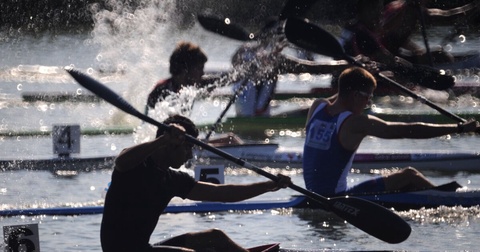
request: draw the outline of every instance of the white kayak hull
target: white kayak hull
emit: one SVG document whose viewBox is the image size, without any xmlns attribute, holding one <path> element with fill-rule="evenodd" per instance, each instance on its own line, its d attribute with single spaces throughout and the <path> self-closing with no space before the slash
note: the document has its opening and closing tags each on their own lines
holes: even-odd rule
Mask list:
<svg viewBox="0 0 480 252">
<path fill-rule="evenodd" d="M 431 152 L 427 153 L 358 153 L 354 160 L 352 168 L 354 172 L 371 173 L 379 169 L 387 168 L 412 166 L 422 171 L 451 172 L 480 172 L 480 153 L 476 152 L 466 153 L 436 152 Z M 230 154 L 234 157 L 242 159 L 261 167 L 284 168 L 302 168 L 302 151 L 298 149 L 289 149 L 280 147 L 276 144 L 245 144 L 220 147 L 220 149 Z M 38 159 L 0 160 L 0 169 L 4 171 L 11 170 L 46 170 L 50 171 L 69 170 L 73 170 L 81 172 L 112 168 L 115 156 L 107 156 L 103 157 L 81 158 L 74 157 L 43 159 Z M 228 166 L 237 167 L 238 165 L 215 154 L 208 151 L 196 150 L 194 154 L 196 158 L 196 163 L 201 164 L 210 164 L 214 165 L 223 164 Z"/>
<path fill-rule="evenodd" d="M 469 153 L 433 152 L 427 153 L 357 153 L 354 159 L 352 168 L 354 172 L 371 173 L 378 169 L 397 167 L 404 167 L 411 166 L 424 171 L 428 170 L 440 172 L 458 172 L 462 171 L 471 172 L 480 172 L 480 153 L 474 152 Z M 275 144 L 255 144 L 257 145 L 235 146 L 231 146 L 221 147 L 222 150 L 246 161 L 263 167 L 267 166 L 275 168 L 282 168 L 286 167 L 293 168 L 302 168 L 302 161 L 303 155 L 302 150 L 282 148 Z M 234 167 L 238 165 L 207 151 L 196 152 L 197 162 L 211 164 L 223 164 Z"/>
</svg>

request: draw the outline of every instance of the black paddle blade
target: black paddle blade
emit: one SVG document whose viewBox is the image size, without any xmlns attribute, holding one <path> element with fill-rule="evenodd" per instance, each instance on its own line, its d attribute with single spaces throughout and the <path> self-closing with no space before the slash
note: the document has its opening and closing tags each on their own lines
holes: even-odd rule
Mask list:
<svg viewBox="0 0 480 252">
<path fill-rule="evenodd" d="M 247 41 L 251 39 L 250 34 L 243 29 L 243 28 L 233 24 L 231 22 L 228 18 L 224 18 L 224 19 L 216 17 L 202 15 L 198 15 L 197 18 L 202 27 L 209 31 L 231 38 L 237 40 L 243 41 Z"/>
<path fill-rule="evenodd" d="M 390 69 L 393 71 L 393 72 L 402 76 L 410 77 L 409 80 L 418 84 L 424 87 L 435 90 L 445 90 L 451 88 L 455 85 L 455 80 L 452 76 L 446 75 L 441 74 L 439 70 L 427 66 L 419 65 L 405 66 L 398 64 Z"/>
<path fill-rule="evenodd" d="M 308 21 L 295 18 L 291 18 L 287 20 L 285 27 L 285 33 L 287 38 L 290 42 L 310 51 L 337 59 L 345 59 L 350 63 L 361 67 L 361 63 L 355 61 L 351 56 L 347 55 L 344 49 L 336 38 L 332 34 L 317 26 L 308 22 Z M 441 74 L 439 70 L 427 66 L 411 64 L 409 61 L 407 65 L 398 63 L 393 66 L 386 66 L 384 70 L 391 70 L 412 82 L 424 87 L 436 90 L 445 90 L 454 86 L 455 85 L 454 78 L 451 76 Z"/>
<path fill-rule="evenodd" d="M 300 47 L 305 49 L 322 55 L 329 56 L 336 59 L 345 59 L 346 55 L 344 49 L 339 42 L 333 35 L 319 27 L 315 25 L 308 22 L 308 20 L 304 20 L 296 18 L 290 18 L 286 21 L 285 28 L 285 34 L 288 40 L 292 43 Z"/>
<path fill-rule="evenodd" d="M 408 238 L 411 232 L 411 227 L 400 217 L 393 212 L 384 208 L 384 207 L 372 202 L 358 198 L 345 196 L 346 197 L 336 197 L 330 199 L 329 204 L 332 211 L 337 215 L 356 227 L 373 236 L 374 236 L 383 241 L 394 244 L 403 242 Z"/>
<path fill-rule="evenodd" d="M 93 93 L 115 106 L 123 110 L 134 111 L 138 111 L 132 107 L 129 103 L 120 97 L 119 97 L 110 89 L 101 83 L 86 74 L 72 68 L 68 67 L 64 69 L 81 85 Z M 114 94 L 113 96 L 110 94 Z"/>
<path fill-rule="evenodd" d="M 70 67 L 64 68 L 78 83 L 98 96 L 113 105 L 127 113 L 132 115 L 136 117 L 159 127 L 162 127 L 168 130 L 168 126 L 160 123 L 143 114 L 136 109 L 120 96 L 118 95 L 106 86 L 86 74 L 74 69 Z"/>
</svg>

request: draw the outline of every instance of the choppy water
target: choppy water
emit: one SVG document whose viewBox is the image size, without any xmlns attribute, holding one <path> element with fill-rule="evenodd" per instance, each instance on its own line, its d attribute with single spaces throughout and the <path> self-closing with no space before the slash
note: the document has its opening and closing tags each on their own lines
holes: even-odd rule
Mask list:
<svg viewBox="0 0 480 252">
<path fill-rule="evenodd" d="M 123 113 L 106 103 L 72 103 L 24 102 L 21 95 L 27 92 L 86 92 L 62 71 L 63 66 L 72 65 L 87 72 L 92 72 L 93 76 L 109 86 L 142 111 L 147 94 L 154 82 L 168 76 L 168 58 L 177 40 L 188 40 L 199 44 L 209 55 L 208 69 L 229 69 L 229 59 L 239 43 L 205 31 L 198 25 L 188 30 L 177 30 L 167 22 L 158 22 L 151 18 L 158 9 L 148 6 L 133 15 L 116 15 L 100 11 L 95 29 L 90 34 L 62 35 L 38 34 L 5 39 L 0 44 L 0 130 L 46 130 L 55 124 L 79 124 L 85 128 L 124 125 L 139 128 L 136 135 L 106 136 L 82 136 L 80 157 L 115 155 L 123 148 L 152 136 L 154 129 Z M 372 250 L 475 251 L 480 244 L 478 237 L 480 232 L 479 207 L 463 208 L 458 207 L 404 212 L 397 212 L 412 225 L 413 232 L 408 240 L 400 244 L 392 245 L 379 241 L 326 212 L 299 210 L 281 210 L 200 214 L 185 213 L 162 215 L 152 238 L 152 242 L 185 232 L 213 228 L 222 228 L 234 239 L 247 246 L 280 241 L 282 247 L 315 249 Z M 101 195 L 110 178 L 109 171 L 85 173 L 70 179 L 56 177 L 47 172 L 33 171 L 0 172 L 0 208 L 11 208 L 101 204 Z M 99 234 L 101 215 L 67 217 L 59 216 L 48 216 L 0 218 L 0 226 L 30 223 L 39 223 L 41 246 L 42 251 L 100 251 Z M 450 136 L 427 140 L 384 140 L 369 138 L 361 145 L 360 150 L 373 152 L 430 151 L 444 150 L 455 151 L 480 151 L 480 136 Z M 24 159 L 53 157 L 51 137 L 0 137 L 0 159 Z M 208 100 L 196 100 L 190 117 L 197 123 L 214 122 L 228 101 Z M 480 178 L 478 174 L 461 173 L 448 175 L 432 173 L 427 177 L 437 184 L 454 180 L 470 188 L 480 188 Z M 313 81 L 304 81 L 285 76 L 281 80 L 279 90 L 307 90 L 315 86 L 327 85 L 329 76 L 316 76 Z M 282 146 L 302 148 L 303 140 L 301 135 L 273 135 L 268 141 L 277 142 Z M 453 44 L 456 51 L 479 50 L 479 34 L 471 34 L 464 43 Z M 240 175 L 227 174 L 226 183 L 246 183 L 265 179 L 257 175 L 241 173 Z M 259 197 L 265 199 L 285 198 L 295 193 L 289 189 Z M 467 97 L 468 101 L 461 104 L 466 109 L 475 109 L 478 105 L 478 98 Z M 279 103 L 275 110 L 286 110 L 306 104 Z M 349 183 L 355 183 L 372 175 L 356 174 Z M 107 17 L 115 21 L 115 31 L 110 30 L 107 22 L 99 22 Z M 304 186 L 301 174 L 292 173 L 296 185 Z M 156 112 L 155 117 L 160 120 L 165 114 Z M 235 116 L 232 108 L 226 116 Z M 446 102 L 441 101 L 442 93 L 438 102 L 448 107 Z M 432 43 L 441 40 L 433 38 Z M 415 109 L 411 104 L 407 109 Z"/>
</svg>

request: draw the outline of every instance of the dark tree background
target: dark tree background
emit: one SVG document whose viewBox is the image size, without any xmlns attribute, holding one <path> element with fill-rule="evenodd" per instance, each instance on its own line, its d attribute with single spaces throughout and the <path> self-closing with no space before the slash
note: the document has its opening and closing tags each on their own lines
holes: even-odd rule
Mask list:
<svg viewBox="0 0 480 252">
<path fill-rule="evenodd" d="M 62 32 L 83 32 L 93 28 L 92 10 L 102 8 L 117 11 L 131 11 L 156 1 L 169 1 L 167 0 L 119 0 L 115 3 L 121 3 L 122 8 L 109 6 L 112 1 L 102 0 L 3 0 L 0 4 L 0 27 L 3 31 L 16 32 L 34 32 L 47 31 Z M 199 13 L 208 14 L 214 14 L 220 17 L 226 17 L 252 31 L 259 28 L 267 17 L 276 16 L 280 13 L 285 1 L 281 0 L 221 0 L 176 0 L 176 15 L 181 18 L 176 21 L 179 28 L 189 27 L 195 20 L 195 14 Z M 313 21 L 325 24 L 342 24 L 346 20 L 354 17 L 356 0 L 318 0 L 305 16 Z M 440 8 L 449 8 L 470 2 L 473 0 L 433 0 L 429 6 Z M 471 25 L 478 25 L 480 19 L 477 10 L 477 16 L 470 20 Z"/>
</svg>

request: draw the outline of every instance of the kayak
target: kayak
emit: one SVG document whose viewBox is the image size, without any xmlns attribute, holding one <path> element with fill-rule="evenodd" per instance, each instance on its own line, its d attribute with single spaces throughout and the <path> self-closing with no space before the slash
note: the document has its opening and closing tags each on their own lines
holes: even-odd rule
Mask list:
<svg viewBox="0 0 480 252">
<path fill-rule="evenodd" d="M 300 108 L 274 114 L 268 117 L 226 117 L 216 130 L 219 132 L 233 132 L 237 134 L 247 134 L 250 136 L 264 136 L 280 130 L 303 131 L 305 126 L 308 108 Z M 428 111 L 420 111 L 401 109 L 390 109 L 375 108 L 365 112 L 388 121 L 401 121 L 408 122 L 419 121 L 433 123 L 456 123 L 456 122 L 434 110 Z M 123 126 L 111 126 L 96 128 L 81 128 L 81 135 L 125 135 L 134 133 L 134 127 L 125 125 Z M 7 137 L 30 136 L 49 136 L 53 133 L 50 128 L 45 130 L 26 130 L 20 131 L 10 130 L 6 131 L 4 130 L 0 131 L 0 136 Z M 480 121 L 480 110 L 473 111 L 451 111 L 455 114 L 463 118 L 474 118 Z M 211 128 L 211 123 L 207 124 L 198 124 L 198 129 L 207 129 Z"/>
<path fill-rule="evenodd" d="M 459 186 L 455 181 L 447 184 L 439 186 L 433 189 L 408 192 L 384 192 L 372 194 L 357 194 L 352 196 L 374 202 L 388 208 L 393 208 L 398 211 L 426 208 L 436 208 L 441 206 L 454 207 L 452 206 L 472 207 L 480 205 L 480 190 L 467 190 L 463 188 L 458 188 Z M 325 209 L 319 202 L 313 201 L 302 195 L 300 196 L 296 195 L 286 199 L 262 200 L 249 200 L 231 203 L 205 202 L 170 203 L 163 213 L 186 213 L 193 212 L 197 213 L 212 212 L 239 211 L 247 211 L 277 209 L 285 209 L 289 208 L 296 209 Z M 0 216 L 6 217 L 11 216 L 56 215 L 78 215 L 103 214 L 103 205 L 95 206 L 67 207 L 35 208 L 13 209 L 6 209 L 0 210 Z"/>
<path fill-rule="evenodd" d="M 97 103 L 103 101 L 95 95 L 91 94 L 80 94 L 64 92 L 63 93 L 57 92 L 25 92 L 21 94 L 23 102 L 50 102 L 54 103 L 67 102 L 78 103 L 82 102 L 87 103 Z M 329 86 L 314 87 L 309 90 L 300 92 L 296 92 L 282 91 L 276 92 L 273 98 L 280 101 L 293 99 L 297 98 L 312 99 L 324 97 L 328 97 L 336 93 L 336 89 Z M 475 96 L 480 94 L 480 84 L 477 79 L 473 78 L 470 79 L 461 77 L 463 78 L 457 81 L 454 87 L 450 90 L 456 95 L 470 94 Z M 391 87 L 379 85 L 375 91 L 376 96 L 398 95 L 403 93 L 401 91 Z M 219 92 L 212 97 L 212 99 L 230 99 L 234 93 L 230 92 Z"/>
<path fill-rule="evenodd" d="M 435 68 L 447 71 L 449 71 L 453 74 L 457 74 L 457 73 L 467 69 L 471 69 L 480 68 L 480 54 L 478 51 L 472 50 L 473 51 L 469 51 L 461 53 L 451 53 L 454 58 L 453 62 L 435 64 Z"/>
<path fill-rule="evenodd" d="M 334 88 L 329 86 L 323 86 L 319 87 L 314 87 L 309 90 L 300 92 L 294 92 L 282 91 L 276 92 L 274 96 L 274 100 L 289 100 L 299 98 L 308 99 L 323 98 L 328 97 L 333 95 L 338 91 Z M 480 83 L 477 77 L 470 78 L 458 77 L 463 79 L 455 82 L 457 83 L 449 90 L 454 94 L 458 96 L 468 94 L 475 96 L 480 95 Z M 403 95 L 403 92 L 393 87 L 389 87 L 388 85 L 380 85 L 374 90 L 374 95 L 379 96 Z M 222 99 L 230 99 L 233 93 L 229 92 L 227 93 L 220 93 L 213 96 L 213 98 Z"/>
<path fill-rule="evenodd" d="M 283 251 L 285 250 L 280 250 L 280 245 L 279 243 L 276 243 L 272 244 L 268 244 L 254 247 L 246 249 L 250 252 L 276 252 Z"/>
<path fill-rule="evenodd" d="M 117 135 L 134 134 L 134 127 L 126 125 L 119 125 L 117 126 L 104 126 L 100 127 L 82 128 L 80 133 L 83 135 Z M 47 129 L 37 130 L 31 129 L 33 130 L 24 130 L 20 131 L 14 130 L 0 130 L 0 137 L 8 137 L 31 136 L 52 136 L 52 128 Z"/>
<path fill-rule="evenodd" d="M 264 210 L 268 209 L 283 208 L 292 208 L 301 204 L 306 199 L 303 197 L 292 197 L 291 199 L 279 200 L 269 200 L 259 201 L 253 200 L 231 203 L 205 202 L 177 203 L 169 204 L 163 213 L 179 213 L 194 212 L 198 213 L 207 212 L 218 212 L 235 210 L 236 211 Z M 62 207 L 40 208 L 8 209 L 0 210 L 0 216 L 11 216 L 26 215 L 30 216 L 37 215 L 78 215 L 103 214 L 103 206 L 82 206 L 80 207 Z"/>
<path fill-rule="evenodd" d="M 65 102 L 70 102 L 74 103 L 78 102 L 93 103 L 97 103 L 101 102 L 101 99 L 95 95 L 91 94 L 81 94 L 66 92 L 23 92 L 22 95 L 22 100 L 25 102 L 37 102 L 39 101 L 56 103 Z"/>
<path fill-rule="evenodd" d="M 480 94 L 480 84 L 478 78 L 473 69 L 480 69 L 480 53 L 476 52 L 468 52 L 465 54 L 459 54 L 455 55 L 455 61 L 451 63 L 436 64 L 435 68 L 445 71 L 447 74 L 455 76 L 455 84 L 450 90 L 456 95 L 469 94 L 476 95 Z M 49 102 L 78 102 L 97 103 L 103 100 L 90 93 L 79 94 L 72 92 L 25 92 L 21 94 L 24 102 L 36 102 L 40 101 Z M 336 93 L 336 88 L 329 86 L 315 87 L 306 92 L 288 92 L 284 91 L 276 92 L 274 98 L 276 100 L 286 100 L 294 98 L 312 98 L 327 97 Z M 375 91 L 375 96 L 397 95 L 403 92 L 390 85 L 381 83 Z M 221 92 L 214 92 L 213 98 L 229 99 L 233 96 L 233 91 Z M 209 71 L 212 74 L 225 73 L 227 70 L 223 68 Z M 288 78 L 279 78 L 290 82 L 293 75 L 289 73 Z M 464 74 L 469 72 L 469 76 Z"/>
<path fill-rule="evenodd" d="M 421 152 L 375 153 L 361 152 L 357 153 L 353 161 L 352 172 L 371 173 L 375 173 L 379 169 L 412 166 L 421 171 L 430 171 L 450 173 L 459 172 L 480 172 L 480 152 L 440 152 Z M 105 156 L 103 157 L 57 157 L 49 159 L 30 159 L 8 160 L 0 160 L 0 170 L 4 171 L 21 170 L 35 170 L 50 171 L 55 173 L 60 176 L 63 174 L 68 175 L 72 175 L 64 171 L 87 172 L 104 169 L 112 169 L 115 156 Z M 268 166 L 275 168 L 302 168 L 302 150 L 297 148 L 286 148 L 273 143 L 266 144 L 260 143 L 250 144 L 234 145 L 218 147 L 221 150 L 233 156 L 258 165 L 262 167 Z M 195 164 L 220 165 L 225 165 L 231 167 L 239 166 L 226 159 L 208 151 L 204 150 L 194 149 Z"/>
<path fill-rule="evenodd" d="M 232 132 L 237 134 L 262 135 L 268 135 L 272 132 L 285 131 L 302 131 L 304 129 L 309 108 L 302 108 L 274 114 L 268 117 L 227 117 L 220 125 L 217 131 Z M 420 111 L 403 109 L 391 109 L 373 108 L 365 111 L 367 113 L 375 116 L 387 121 L 395 121 L 412 122 L 416 121 L 432 123 L 458 123 L 450 118 L 434 110 L 424 111 Z M 480 121 L 480 110 L 472 110 L 470 111 L 454 111 L 453 113 L 463 118 L 473 118 Z M 207 125 L 199 125 L 200 128 L 205 127 L 210 127 Z"/>
<path fill-rule="evenodd" d="M 447 152 L 428 152 L 410 153 L 406 152 L 402 153 L 372 153 L 360 152 L 355 155 L 353 162 L 352 171 L 356 172 L 369 173 L 376 172 L 377 169 L 412 166 L 421 171 L 452 172 L 480 172 L 480 153 L 474 152 L 455 153 Z M 294 148 L 290 149 L 288 148 L 280 147 L 276 144 L 246 144 L 244 145 L 233 145 L 220 147 L 220 149 L 234 156 L 255 164 L 277 168 L 285 167 L 292 168 L 302 168 L 302 149 Z M 236 167 L 235 164 L 216 155 L 207 151 L 196 150 L 194 154 L 198 163 L 213 164 L 222 164 L 228 166 Z"/>
<path fill-rule="evenodd" d="M 325 249 L 311 250 L 313 249 L 297 249 L 281 248 L 279 243 L 276 243 L 272 244 L 268 244 L 250 248 L 246 249 L 250 252 L 318 252 L 339 251 L 339 250 Z M 341 251 L 346 251 L 344 250 L 340 250 Z"/>
<path fill-rule="evenodd" d="M 263 137 L 277 133 L 281 131 L 298 131 L 303 132 L 305 126 L 308 108 L 302 108 L 281 112 L 268 117 L 228 117 L 217 127 L 217 132 L 233 132 L 237 134 L 243 135 Z M 433 123 L 456 123 L 455 121 L 436 111 L 419 111 L 403 109 L 390 109 L 375 108 L 365 112 L 388 121 L 399 121 L 410 122 L 417 121 Z M 135 130 L 133 126 L 110 126 L 98 128 L 81 128 L 81 135 L 124 135 L 133 134 Z M 53 133 L 50 128 L 45 130 L 25 130 L 21 131 L 11 130 L 0 130 L 0 137 L 37 136 L 49 136 Z M 463 111 L 450 111 L 463 118 L 474 118 L 480 121 L 480 110 L 476 111 L 472 110 L 467 112 Z M 208 124 L 198 124 L 198 129 L 211 129 L 212 122 Z"/>
<path fill-rule="evenodd" d="M 7 160 L 0 160 L 0 171 L 27 170 L 32 170 L 50 171 L 59 176 L 65 175 L 69 176 L 73 174 L 69 172 L 86 172 L 103 169 L 111 169 L 113 166 L 113 162 L 116 156 L 107 156 L 103 157 L 87 157 L 83 158 L 71 157 L 56 157 L 48 159 L 29 159 Z"/>
</svg>

